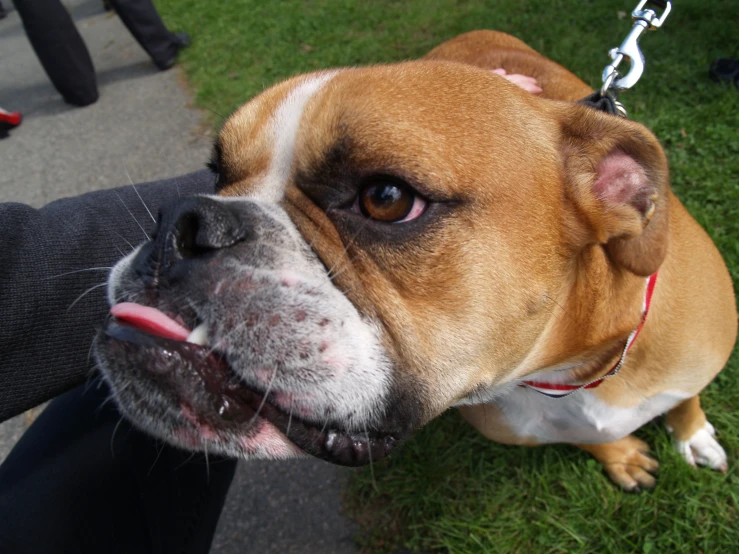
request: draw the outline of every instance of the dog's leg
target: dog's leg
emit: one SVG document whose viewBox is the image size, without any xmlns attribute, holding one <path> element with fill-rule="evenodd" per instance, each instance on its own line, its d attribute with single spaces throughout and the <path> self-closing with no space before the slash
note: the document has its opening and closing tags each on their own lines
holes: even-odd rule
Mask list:
<svg viewBox="0 0 739 554">
<path fill-rule="evenodd" d="M 620 486 L 625 490 L 633 492 L 639 491 L 641 487 L 652 488 L 656 483 L 655 478 L 652 474 L 658 470 L 659 465 L 657 461 L 647 455 L 649 448 L 645 442 L 630 435 L 613 442 L 600 444 L 576 444 L 576 446 L 590 453 L 603 465 L 606 472 L 613 482 Z"/>
<path fill-rule="evenodd" d="M 716 439 L 714 427 L 708 421 L 700 405 L 700 400 L 698 394 L 682 402 L 668 412 L 666 416 L 665 424 L 669 432 L 673 433 L 675 448 L 691 466 L 704 465 L 716 470 L 726 472 L 728 468 L 726 453 Z"/>
</svg>

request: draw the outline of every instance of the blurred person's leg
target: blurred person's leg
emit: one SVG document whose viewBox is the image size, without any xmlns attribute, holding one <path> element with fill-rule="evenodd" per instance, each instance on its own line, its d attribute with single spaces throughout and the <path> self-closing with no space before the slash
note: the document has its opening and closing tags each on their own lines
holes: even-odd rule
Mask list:
<svg viewBox="0 0 739 554">
<path fill-rule="evenodd" d="M 107 386 L 78 387 L 51 402 L 20 440 L 0 468 L 0 552 L 31 554 L 59 552 L 82 554 L 116 553 L 159 554 L 170 553 L 207 554 L 227 492 L 235 471 L 236 461 L 211 455 L 207 466 L 204 457 L 171 447 L 142 433 L 123 420 L 111 401 L 102 406 L 110 393 Z"/>
<path fill-rule="evenodd" d="M 174 65 L 179 50 L 189 45 L 189 37 L 183 34 L 174 34 L 166 28 L 151 0 L 109 0 L 109 3 L 117 13 L 123 23 L 156 65 L 161 69 L 168 69 Z"/>
<path fill-rule="evenodd" d="M 83 106 L 94 103 L 98 98 L 98 92 L 94 67 L 88 51 L 69 14 L 59 0 L 12 0 L 21 18 L 29 40 L 53 85 L 68 103 L 79 106 Z"/>
</svg>

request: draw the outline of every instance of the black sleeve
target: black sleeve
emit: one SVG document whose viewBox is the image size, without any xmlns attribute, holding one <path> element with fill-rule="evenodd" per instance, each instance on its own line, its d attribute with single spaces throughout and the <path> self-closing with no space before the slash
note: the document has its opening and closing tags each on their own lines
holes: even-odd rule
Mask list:
<svg viewBox="0 0 739 554">
<path fill-rule="evenodd" d="M 89 354 L 93 337 L 102 324 L 108 309 L 104 287 L 109 267 L 150 235 L 155 225 L 150 213 L 156 218 L 159 207 L 176 196 L 213 192 L 213 176 L 209 171 L 201 171 L 165 181 L 100 191 L 57 201 L 37 210 L 25 205 L 13 203 L 0 204 L 0 422 L 58 395 L 88 380 L 94 363 Z"/>
</svg>

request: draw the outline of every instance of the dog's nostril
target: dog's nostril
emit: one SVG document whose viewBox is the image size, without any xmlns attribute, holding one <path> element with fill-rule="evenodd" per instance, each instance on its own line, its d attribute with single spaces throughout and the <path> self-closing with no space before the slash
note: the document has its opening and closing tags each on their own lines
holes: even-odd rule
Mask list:
<svg viewBox="0 0 739 554">
<path fill-rule="evenodd" d="M 176 246 L 178 251 L 183 259 L 194 258 L 208 249 L 197 244 L 197 237 L 200 226 L 199 217 L 193 213 L 186 213 L 180 217 L 175 226 Z"/>
<path fill-rule="evenodd" d="M 224 249 L 249 238 L 252 229 L 244 219 L 238 205 L 219 201 L 208 197 L 191 197 L 181 199 L 164 206 L 160 212 L 160 219 L 155 242 L 160 261 L 166 268 L 179 260 L 196 258 L 220 249 Z"/>
</svg>

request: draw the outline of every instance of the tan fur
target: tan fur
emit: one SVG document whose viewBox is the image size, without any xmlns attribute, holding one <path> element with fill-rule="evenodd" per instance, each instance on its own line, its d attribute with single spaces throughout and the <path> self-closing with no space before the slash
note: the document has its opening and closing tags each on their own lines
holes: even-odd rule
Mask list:
<svg viewBox="0 0 739 554">
<path fill-rule="evenodd" d="M 707 420 L 703 411 L 700 406 L 700 400 L 699 396 L 694 396 L 682 402 L 668 412 L 665 419 L 665 423 L 668 428 L 672 429 L 675 439 L 679 441 L 685 441 L 691 438 L 697 431 L 703 427 Z"/>
<path fill-rule="evenodd" d="M 363 314 L 380 322 L 389 356 L 428 387 L 428 420 L 475 391 L 501 385 L 537 371 L 563 364 L 582 363 L 576 377 L 583 380 L 597 377 L 616 359 L 623 342 L 640 320 L 645 276 L 660 270 L 650 316 L 619 375 L 593 391 L 605 404 L 628 408 L 669 389 L 695 395 L 696 401 L 674 409 L 670 416 L 683 433 L 705 420 L 696 396 L 727 362 L 736 337 L 737 321 L 732 281 L 714 244 L 669 190 L 666 160 L 658 141 L 642 125 L 571 104 L 593 91 L 578 78 L 508 34 L 479 30 L 445 42 L 419 62 L 343 70 L 307 102 L 302 116 L 283 204 L 297 227 L 335 277 L 334 281 Z M 362 243 L 362 229 L 349 237 L 337 222 L 335 213 L 319 208 L 307 182 L 315 177 L 333 187 L 330 171 L 358 175 L 393 174 L 409 181 L 425 196 L 453 206 L 422 234 L 400 246 Z M 270 115 L 302 78 L 294 78 L 263 93 L 233 115 L 220 134 L 227 196 L 250 194 L 271 160 Z M 640 205 L 606 204 L 592 192 L 600 161 L 612 151 L 625 152 L 639 163 L 653 186 Z M 605 464 L 613 480 L 626 487 L 651 482 L 644 474 L 655 468 L 635 438 L 627 437 L 611 444 L 582 446 Z M 492 404 L 462 407 L 463 415 L 488 438 L 505 443 L 536 444 L 535 439 L 514 434 Z M 545 92 L 538 99 L 487 70 L 499 67 L 535 77 Z M 641 469 L 637 481 L 626 467 L 635 460 Z"/>
<path fill-rule="evenodd" d="M 425 59 L 455 61 L 487 69 L 505 68 L 509 73 L 516 73 L 534 77 L 544 90 L 541 97 L 572 102 L 580 100 L 592 92 L 591 88 L 563 67 L 538 53 L 522 41 L 506 33 L 484 30 L 467 32 L 452 39 L 435 48 L 425 56 Z"/>
<path fill-rule="evenodd" d="M 494 403 L 476 406 L 462 406 L 458 409 L 463 417 L 486 437 L 499 443 L 506 444 L 524 446 L 537 446 L 539 443 L 535 437 L 519 435 L 511 431 L 505 423 L 504 415 Z"/>
</svg>

